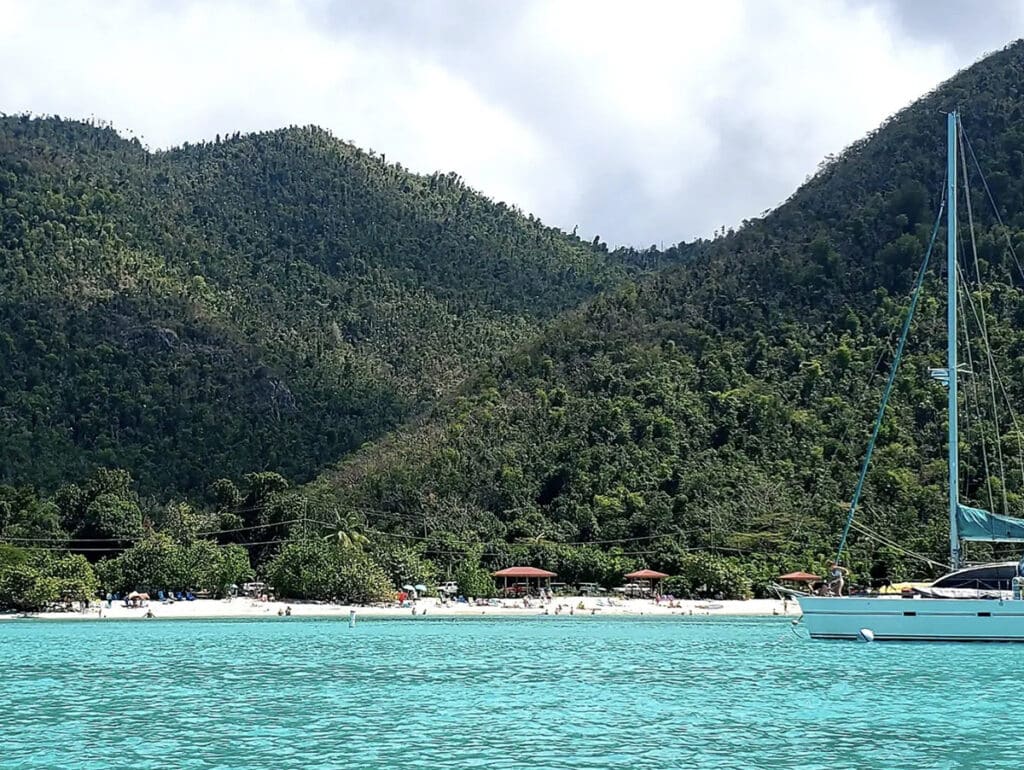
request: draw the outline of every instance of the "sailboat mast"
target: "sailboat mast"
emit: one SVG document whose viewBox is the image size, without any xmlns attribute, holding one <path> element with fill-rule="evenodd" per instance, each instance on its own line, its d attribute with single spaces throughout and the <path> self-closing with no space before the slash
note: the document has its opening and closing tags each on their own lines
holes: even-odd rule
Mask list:
<svg viewBox="0 0 1024 770">
<path fill-rule="evenodd" d="M 959 535 L 957 518 L 959 500 L 958 483 L 958 401 L 957 352 L 957 159 L 956 151 L 957 143 L 958 116 L 955 111 L 947 115 L 948 164 L 947 177 L 948 186 L 947 197 L 947 334 L 948 414 L 948 458 L 949 474 L 950 562 L 953 569 L 959 568 L 961 560 Z"/>
</svg>

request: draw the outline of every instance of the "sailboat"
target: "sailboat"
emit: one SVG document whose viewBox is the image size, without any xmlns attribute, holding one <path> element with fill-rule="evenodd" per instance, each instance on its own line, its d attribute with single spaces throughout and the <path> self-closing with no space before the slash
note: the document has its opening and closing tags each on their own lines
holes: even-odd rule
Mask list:
<svg viewBox="0 0 1024 770">
<path fill-rule="evenodd" d="M 1024 641 L 1024 577 L 1020 576 L 1024 560 L 964 566 L 962 547 L 965 541 L 1024 542 L 1024 520 L 961 504 L 959 489 L 958 378 L 963 373 L 957 358 L 957 158 L 960 121 L 956 111 L 947 114 L 947 174 L 945 200 L 947 220 L 947 359 L 945 368 L 930 370 L 930 375 L 948 388 L 948 496 L 950 572 L 926 587 L 917 590 L 912 597 L 796 595 L 805 625 L 812 639 L 857 639 L 921 641 Z M 913 295 L 888 382 L 854 494 L 835 563 L 839 564 L 865 479 L 868 466 L 898 366 L 927 263 L 927 256 Z M 930 254 L 941 219 L 941 208 L 928 250 Z"/>
</svg>

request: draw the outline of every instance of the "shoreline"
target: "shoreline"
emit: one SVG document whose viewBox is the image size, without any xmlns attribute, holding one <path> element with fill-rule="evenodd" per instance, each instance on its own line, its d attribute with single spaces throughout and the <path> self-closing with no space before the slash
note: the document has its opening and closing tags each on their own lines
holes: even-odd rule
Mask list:
<svg viewBox="0 0 1024 770">
<path fill-rule="evenodd" d="M 163 604 L 153 600 L 139 607 L 126 607 L 120 602 L 107 607 L 105 602 L 93 602 L 86 610 L 0 613 L 0 620 L 109 620 L 182 619 L 243 619 L 288 617 L 282 614 L 290 607 L 292 617 L 348 619 L 351 611 L 355 611 L 356 618 L 488 617 L 509 618 L 546 616 L 583 617 L 800 617 L 800 610 L 797 602 L 772 599 L 731 600 L 691 600 L 657 604 L 648 599 L 623 599 L 612 602 L 598 597 L 560 597 L 548 602 L 532 602 L 530 607 L 524 607 L 521 601 L 504 600 L 498 605 L 481 606 L 449 603 L 443 606 L 437 598 L 420 599 L 412 605 L 368 606 L 278 601 L 262 602 L 246 598 L 222 599 L 201 599 Z"/>
</svg>

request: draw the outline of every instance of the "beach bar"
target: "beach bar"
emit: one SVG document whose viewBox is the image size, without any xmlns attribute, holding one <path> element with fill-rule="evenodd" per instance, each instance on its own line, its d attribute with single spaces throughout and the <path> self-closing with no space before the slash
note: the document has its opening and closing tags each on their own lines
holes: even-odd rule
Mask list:
<svg viewBox="0 0 1024 770">
<path fill-rule="evenodd" d="M 505 595 L 510 594 L 509 579 L 514 579 L 512 592 L 517 584 L 525 580 L 527 594 L 531 587 L 531 581 L 536 581 L 536 589 L 538 594 L 542 586 L 549 587 L 551 578 L 556 577 L 557 573 L 552 572 L 532 567 L 511 567 L 491 573 L 494 578 L 502 578 L 503 582 L 502 590 Z"/>
</svg>

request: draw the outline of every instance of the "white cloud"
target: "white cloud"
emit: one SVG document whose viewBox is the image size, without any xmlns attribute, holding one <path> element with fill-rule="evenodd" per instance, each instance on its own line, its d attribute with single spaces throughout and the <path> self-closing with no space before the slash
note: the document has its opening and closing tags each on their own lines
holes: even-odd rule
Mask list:
<svg viewBox="0 0 1024 770">
<path fill-rule="evenodd" d="M 936 33 L 926 39 L 909 36 L 884 0 L 867 5 L 801 0 L 727 0 L 705 3 L 538 0 L 503 6 L 455 0 L 416 3 L 259 3 L 27 2 L 0 0 L 0 109 L 106 119 L 157 147 L 229 133 L 313 122 L 418 171 L 454 170 L 488 194 L 530 210 L 553 224 L 636 245 L 706 235 L 719 225 L 733 224 L 783 200 L 826 154 L 840 149 L 980 54 L 978 47 L 997 48 L 1015 31 L 997 28 L 969 45 Z"/>
</svg>

